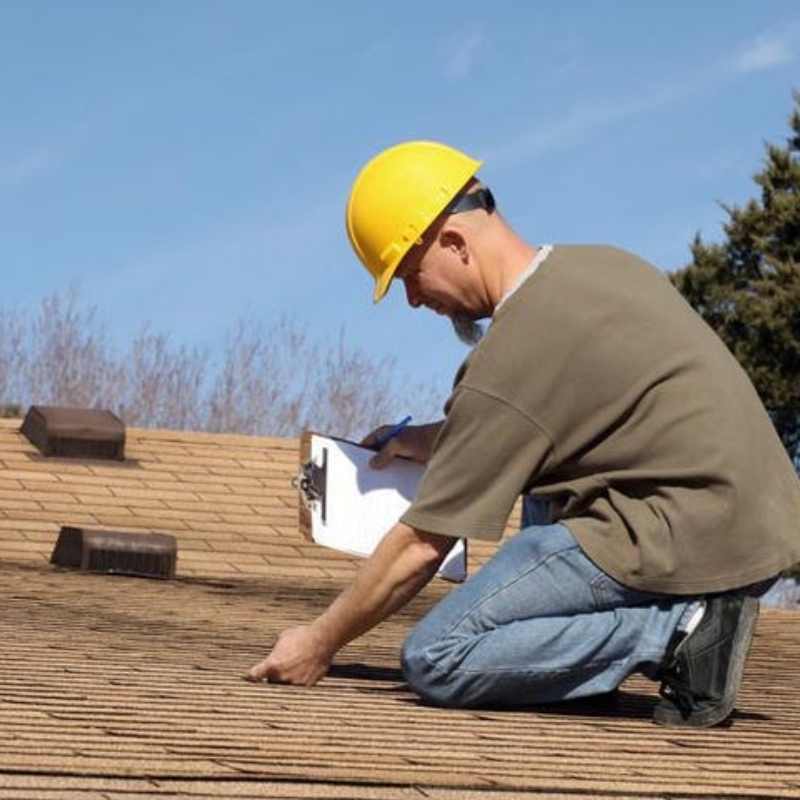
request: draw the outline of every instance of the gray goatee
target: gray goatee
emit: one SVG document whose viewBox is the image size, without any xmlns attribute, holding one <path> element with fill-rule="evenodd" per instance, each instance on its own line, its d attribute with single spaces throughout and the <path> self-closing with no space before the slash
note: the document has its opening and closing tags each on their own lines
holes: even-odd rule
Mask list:
<svg viewBox="0 0 800 800">
<path fill-rule="evenodd" d="M 474 347 L 480 342 L 484 335 L 484 328 L 480 323 L 461 314 L 454 314 L 450 318 L 455 332 L 459 340 L 466 345 L 470 347 Z"/>
</svg>

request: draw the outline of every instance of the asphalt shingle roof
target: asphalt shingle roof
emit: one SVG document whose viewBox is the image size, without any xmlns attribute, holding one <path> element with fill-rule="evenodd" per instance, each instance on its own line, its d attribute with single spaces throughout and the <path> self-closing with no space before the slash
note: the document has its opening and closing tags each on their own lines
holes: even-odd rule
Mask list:
<svg viewBox="0 0 800 800">
<path fill-rule="evenodd" d="M 348 583 L 354 561 L 303 541 L 297 530 L 296 496 L 289 483 L 297 465 L 297 441 L 129 429 L 126 464 L 45 459 L 18 433 L 19 420 L 0 424 L 0 798 L 125 798 L 162 797 L 380 798 L 647 797 L 800 797 L 800 678 L 800 614 L 770 610 L 762 614 L 736 714 L 728 726 L 704 731 L 658 729 L 650 720 L 657 687 L 639 676 L 626 682 L 618 698 L 514 711 L 454 711 L 425 707 L 404 686 L 396 655 L 409 626 L 449 588 L 436 580 L 401 613 L 341 651 L 329 676 L 313 689 L 246 683 L 241 676 L 269 647 L 282 628 L 311 619 Z M 46 563 L 61 524 L 173 533 L 179 541 L 178 580 L 164 581 L 92 575 L 54 568 Z M 480 544 L 471 555 L 472 567 L 490 554 L 493 547 Z"/>
</svg>

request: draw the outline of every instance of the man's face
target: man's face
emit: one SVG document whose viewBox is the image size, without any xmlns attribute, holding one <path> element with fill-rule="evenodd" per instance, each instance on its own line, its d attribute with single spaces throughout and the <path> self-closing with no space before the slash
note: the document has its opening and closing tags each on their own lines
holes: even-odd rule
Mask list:
<svg viewBox="0 0 800 800">
<path fill-rule="evenodd" d="M 468 273 L 457 247 L 449 246 L 440 236 L 436 236 L 430 241 L 425 241 L 412 247 L 397 269 L 394 277 L 402 281 L 405 288 L 408 304 L 414 308 L 424 306 L 441 315 L 453 316 L 458 315 L 472 316 L 468 300 Z"/>
<path fill-rule="evenodd" d="M 449 316 L 458 340 L 473 348 L 485 334 L 483 328 L 476 320 L 484 316 L 468 303 L 469 291 L 467 266 L 458 253 L 458 248 L 449 248 L 436 237 L 432 242 L 422 242 L 414 246 L 402 261 L 394 276 L 404 283 L 408 303 L 414 308 L 424 305 L 439 314 Z"/>
</svg>

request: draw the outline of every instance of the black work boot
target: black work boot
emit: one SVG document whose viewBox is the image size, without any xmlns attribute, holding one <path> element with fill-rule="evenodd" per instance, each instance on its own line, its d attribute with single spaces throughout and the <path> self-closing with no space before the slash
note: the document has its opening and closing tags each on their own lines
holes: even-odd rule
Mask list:
<svg viewBox="0 0 800 800">
<path fill-rule="evenodd" d="M 668 649 L 658 677 L 662 680 L 660 692 L 662 699 L 654 709 L 654 722 L 671 726 L 710 727 L 723 721 L 733 711 L 759 609 L 758 600 L 739 590 L 706 597 L 704 615 L 695 629 L 688 635 L 676 634 Z"/>
</svg>

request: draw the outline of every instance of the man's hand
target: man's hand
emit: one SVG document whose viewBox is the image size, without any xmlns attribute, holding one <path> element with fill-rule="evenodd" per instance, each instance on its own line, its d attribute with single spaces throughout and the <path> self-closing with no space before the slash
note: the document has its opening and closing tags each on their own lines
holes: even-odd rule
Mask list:
<svg viewBox="0 0 800 800">
<path fill-rule="evenodd" d="M 370 464 L 374 469 L 381 469 L 385 467 L 397 456 L 405 456 L 423 464 L 427 463 L 430 457 L 434 442 L 443 423 L 439 422 L 426 425 L 408 426 L 386 443 L 378 454 L 371 459 Z M 385 425 L 376 429 L 363 439 L 360 444 L 365 447 L 372 447 L 384 435 L 391 430 L 391 426 Z"/>
<path fill-rule="evenodd" d="M 269 655 L 249 671 L 247 679 L 254 682 L 264 681 L 307 686 L 314 686 L 327 672 L 334 655 L 313 626 L 301 626 L 288 629 L 283 632 Z"/>
<path fill-rule="evenodd" d="M 282 633 L 271 653 L 248 673 L 248 680 L 312 686 L 326 674 L 335 653 L 346 644 L 370 629 L 406 604 L 433 576 L 455 542 L 455 538 L 419 531 L 399 521 L 381 541 L 375 551 L 361 566 L 351 586 L 342 593 L 321 616 L 310 625 L 288 629 Z"/>
</svg>

